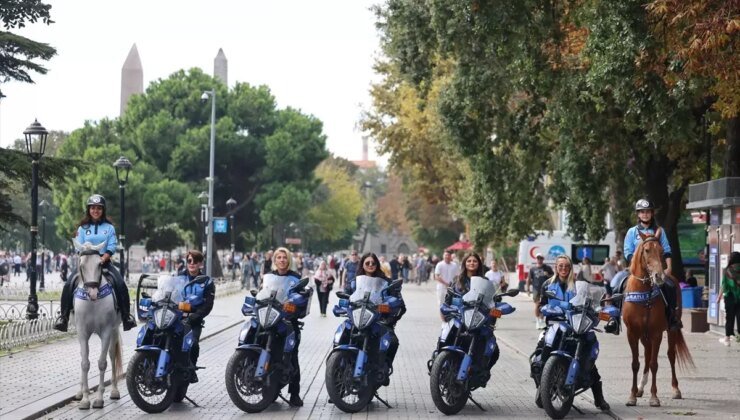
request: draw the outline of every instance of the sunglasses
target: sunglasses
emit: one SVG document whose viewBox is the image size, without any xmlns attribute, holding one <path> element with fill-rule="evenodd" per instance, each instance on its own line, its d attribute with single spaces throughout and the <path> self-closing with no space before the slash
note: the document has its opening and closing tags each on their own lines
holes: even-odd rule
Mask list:
<svg viewBox="0 0 740 420">
<path fill-rule="evenodd" d="M 570 265 L 561 264 L 556 266 L 558 269 L 562 269 L 571 268 L 571 265 Z"/>
<path fill-rule="evenodd" d="M 196 261 L 192 259 L 188 259 L 187 262 L 189 264 L 196 264 L 199 262 L 196 262 Z"/>
<path fill-rule="evenodd" d="M 366 261 L 362 264 L 365 266 L 374 266 L 377 264 L 374 261 L 370 260 L 368 261 Z"/>
</svg>

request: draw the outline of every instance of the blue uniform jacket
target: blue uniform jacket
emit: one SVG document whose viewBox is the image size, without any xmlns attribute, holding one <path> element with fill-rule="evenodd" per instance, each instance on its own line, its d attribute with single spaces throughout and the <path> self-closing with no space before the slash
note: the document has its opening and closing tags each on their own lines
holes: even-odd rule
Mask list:
<svg viewBox="0 0 740 420">
<path fill-rule="evenodd" d="M 624 240 L 624 255 L 628 263 L 631 262 L 631 259 L 640 243 L 641 239 L 638 233 L 648 234 L 652 235 L 657 231 L 658 227 L 655 223 L 646 228 L 639 224 L 629 229 Z M 661 233 L 659 239 L 661 246 L 663 249 L 663 254 L 664 258 L 671 258 L 671 250 L 665 230 L 661 228 Z"/>
<path fill-rule="evenodd" d="M 95 246 L 104 241 L 107 245 L 100 250 L 100 254 L 109 253 L 112 257 L 117 249 L 117 240 L 114 226 L 107 222 L 103 221 L 102 222 L 83 225 L 78 228 L 75 240 L 82 244 L 89 242 Z"/>
</svg>

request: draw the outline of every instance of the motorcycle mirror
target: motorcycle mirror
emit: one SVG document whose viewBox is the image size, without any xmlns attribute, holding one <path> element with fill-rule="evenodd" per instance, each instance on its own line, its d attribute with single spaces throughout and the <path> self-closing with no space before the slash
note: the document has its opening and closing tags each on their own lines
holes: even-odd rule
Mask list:
<svg viewBox="0 0 740 420">
<path fill-rule="evenodd" d="M 518 295 L 519 293 L 519 289 L 510 289 L 506 291 L 505 294 L 506 295 L 510 297 L 514 297 Z"/>
<path fill-rule="evenodd" d="M 623 299 L 624 295 L 620 293 L 617 293 L 608 298 L 602 300 L 607 301 L 611 301 L 612 303 L 621 301 Z"/>
<path fill-rule="evenodd" d="M 403 280 L 401 279 L 397 279 L 390 283 L 386 288 L 386 289 L 390 289 L 399 288 L 402 286 L 403 282 Z"/>
<path fill-rule="evenodd" d="M 147 292 L 143 291 L 141 294 L 142 299 L 143 298 L 146 298 L 151 299 L 151 297 Z"/>
<path fill-rule="evenodd" d="M 304 277 L 306 278 L 301 279 L 297 285 L 296 284 L 295 289 L 301 289 L 305 287 L 308 283 L 309 281 L 308 277 Z"/>
<path fill-rule="evenodd" d="M 258 294 L 258 290 L 254 289 L 252 289 L 251 288 L 250 293 L 254 298 Z"/>
<path fill-rule="evenodd" d="M 337 291 L 336 294 L 337 297 L 341 299 L 349 299 L 350 297 L 350 295 L 342 291 Z"/>
</svg>

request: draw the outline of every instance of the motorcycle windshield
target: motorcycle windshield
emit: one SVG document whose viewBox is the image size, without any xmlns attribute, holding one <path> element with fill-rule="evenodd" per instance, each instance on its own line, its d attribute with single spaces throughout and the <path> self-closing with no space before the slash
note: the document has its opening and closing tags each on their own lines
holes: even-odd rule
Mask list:
<svg viewBox="0 0 740 420">
<path fill-rule="evenodd" d="M 157 288 L 152 297 L 152 302 L 159 302 L 168 298 L 173 302 L 178 303 L 183 300 L 182 292 L 184 287 L 187 283 L 187 277 L 181 276 L 173 276 L 166 274 L 168 275 L 159 275 L 157 283 Z"/>
<path fill-rule="evenodd" d="M 576 287 L 576 295 L 568 302 L 574 306 L 583 306 L 588 303 L 592 310 L 596 310 L 600 305 L 601 300 L 605 294 L 605 289 L 603 286 L 595 285 L 585 281 L 578 281 L 575 283 Z"/>
<path fill-rule="evenodd" d="M 272 273 L 271 273 L 264 276 L 262 290 L 261 288 L 256 297 L 257 300 L 264 300 L 270 298 L 274 294 L 278 302 L 282 303 L 287 300 L 289 291 L 298 280 L 291 276 L 282 276 Z"/>
<path fill-rule="evenodd" d="M 362 275 L 356 277 L 355 281 L 356 289 L 350 297 L 350 301 L 354 302 L 362 300 L 367 296 L 369 297 L 369 301 L 375 304 L 382 303 L 382 290 L 387 284 L 385 279 Z"/>
<path fill-rule="evenodd" d="M 470 290 L 463 296 L 463 302 L 476 302 L 480 297 L 484 303 L 490 306 L 493 304 L 493 299 L 495 292 L 495 285 L 490 281 L 484 277 L 475 276 L 471 278 Z"/>
</svg>

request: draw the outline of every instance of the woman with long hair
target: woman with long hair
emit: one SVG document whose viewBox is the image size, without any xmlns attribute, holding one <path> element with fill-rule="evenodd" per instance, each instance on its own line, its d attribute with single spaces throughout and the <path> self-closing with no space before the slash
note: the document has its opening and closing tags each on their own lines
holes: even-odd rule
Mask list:
<svg viewBox="0 0 740 420">
<path fill-rule="evenodd" d="M 717 305 L 724 297 L 726 318 L 725 329 L 725 337 L 720 338 L 720 342 L 728 347 L 731 342 L 731 337 L 735 336 L 735 325 L 740 331 L 740 252 L 732 252 L 720 286 L 720 291 L 717 298 Z"/>
</svg>

